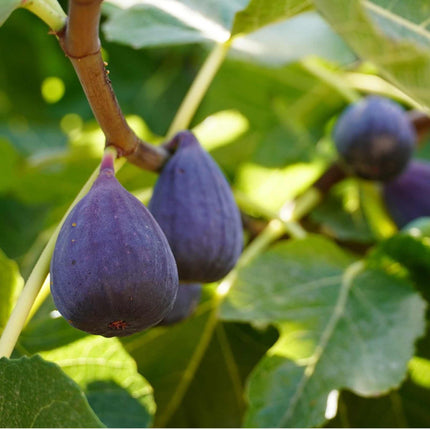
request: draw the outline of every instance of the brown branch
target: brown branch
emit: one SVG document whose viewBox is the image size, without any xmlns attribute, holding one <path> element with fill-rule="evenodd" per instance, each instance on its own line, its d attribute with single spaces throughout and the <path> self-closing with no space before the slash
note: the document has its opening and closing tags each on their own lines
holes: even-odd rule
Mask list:
<svg viewBox="0 0 430 430">
<path fill-rule="evenodd" d="M 426 113 L 416 110 L 412 110 L 407 113 L 411 122 L 414 126 L 416 130 L 417 134 L 418 144 L 423 142 L 422 141 L 426 138 L 430 132 L 430 117 Z"/>
<path fill-rule="evenodd" d="M 332 187 L 339 182 L 347 177 L 347 174 L 339 162 L 334 162 L 322 175 L 322 176 L 317 179 L 313 185 L 317 189 L 323 194 L 327 194 Z"/>
<path fill-rule="evenodd" d="M 127 124 L 114 92 L 100 51 L 99 30 L 100 13 L 102 0 L 70 0 L 68 20 L 64 29 L 57 34 L 63 51 L 70 60 L 77 74 L 94 115 L 106 137 L 106 146 L 115 146 L 120 156 L 126 156 L 130 162 L 148 170 L 158 171 L 170 155 L 163 147 L 155 147 L 141 140 Z"/>
</svg>

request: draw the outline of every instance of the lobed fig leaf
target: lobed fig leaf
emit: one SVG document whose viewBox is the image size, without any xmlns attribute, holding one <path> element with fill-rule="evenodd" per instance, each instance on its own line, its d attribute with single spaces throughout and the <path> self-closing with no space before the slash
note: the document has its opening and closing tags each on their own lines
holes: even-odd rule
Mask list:
<svg viewBox="0 0 430 430">
<path fill-rule="evenodd" d="M 413 150 L 416 138 L 416 133 L 406 113 L 400 105 L 388 99 L 377 96 L 369 96 L 349 106 L 340 116 L 335 126 L 333 136 L 339 154 L 356 175 L 366 179 L 385 181 L 389 180 L 400 174 L 408 164 Z"/>
<path fill-rule="evenodd" d="M 243 235 L 240 214 L 227 180 L 213 159 L 203 148 L 191 132 L 185 131 L 177 134 L 168 146 L 175 151 L 164 167 L 155 186 L 149 208 L 166 235 L 176 260 L 180 280 L 188 282 L 212 282 L 221 279 L 233 268 L 242 250 Z"/>
<path fill-rule="evenodd" d="M 185 319 L 191 315 L 195 309 L 199 302 L 201 294 L 202 289 L 202 285 L 197 283 L 180 283 L 179 286 L 178 291 L 175 302 L 172 308 L 168 314 L 160 321 L 159 325 L 171 325 L 175 323 L 179 322 Z"/>
<path fill-rule="evenodd" d="M 401 228 L 416 219 L 430 216 L 430 200 L 428 197 L 430 194 L 430 162 L 412 161 L 409 165 L 405 172 L 393 180 L 384 184 L 383 189 L 383 197 L 388 210 L 396 225 Z"/>
<path fill-rule="evenodd" d="M 145 206 L 119 184 L 114 175 L 113 158 L 107 154 L 103 160 L 99 175 L 89 192 L 72 210 L 62 227 L 57 240 L 51 264 L 51 290 L 54 301 L 59 311 L 71 325 L 86 332 L 107 337 L 128 335 L 140 331 L 157 323 L 168 313 L 173 305 L 177 293 L 178 277 L 175 261 L 163 232 Z"/>
</svg>

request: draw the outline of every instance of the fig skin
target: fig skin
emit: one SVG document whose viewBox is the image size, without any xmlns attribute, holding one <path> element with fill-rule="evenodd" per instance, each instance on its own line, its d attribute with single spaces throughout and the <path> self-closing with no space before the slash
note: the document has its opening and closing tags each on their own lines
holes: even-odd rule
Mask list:
<svg viewBox="0 0 430 430">
<path fill-rule="evenodd" d="M 407 165 L 412 155 L 416 139 L 416 133 L 406 113 L 400 105 L 388 99 L 377 96 L 369 96 L 351 105 L 341 114 L 334 128 L 333 137 L 337 150 L 341 157 L 357 176 L 367 179 L 382 181 L 390 180 L 401 173 Z"/>
<path fill-rule="evenodd" d="M 74 207 L 60 230 L 51 262 L 51 290 L 55 305 L 66 320 L 73 326 L 86 332 L 107 337 L 129 335 L 154 325 L 160 321 L 170 310 L 174 303 L 178 287 L 178 276 L 174 258 L 164 234 L 146 207 L 123 187 L 114 176 L 113 158 L 107 160 L 105 155 L 99 175 L 87 195 Z"/>
<path fill-rule="evenodd" d="M 393 180 L 383 185 L 383 197 L 389 213 L 398 227 L 402 228 L 412 221 L 418 218 L 430 216 L 430 163 L 419 161 L 411 161 L 405 171 L 399 176 Z"/>
<path fill-rule="evenodd" d="M 241 253 L 243 244 L 243 234 L 240 214 L 227 180 L 211 156 L 205 151 L 192 133 L 187 130 L 177 134 L 167 147 L 175 152 L 163 168 L 154 189 L 152 198 L 148 207 L 163 230 L 168 240 L 177 264 L 180 281 L 191 282 L 214 282 L 224 277 L 234 266 Z"/>
<path fill-rule="evenodd" d="M 185 319 L 191 315 L 197 306 L 201 297 L 202 285 L 197 283 L 180 283 L 177 296 L 173 307 L 167 315 L 162 319 L 158 325 L 163 326 L 172 325 Z"/>
</svg>

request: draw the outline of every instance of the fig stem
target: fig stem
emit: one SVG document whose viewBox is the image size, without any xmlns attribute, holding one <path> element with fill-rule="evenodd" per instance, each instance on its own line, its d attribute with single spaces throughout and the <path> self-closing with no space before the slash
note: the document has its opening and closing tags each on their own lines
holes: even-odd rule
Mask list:
<svg viewBox="0 0 430 430">
<path fill-rule="evenodd" d="M 227 54 L 230 47 L 230 41 L 222 43 L 217 43 L 214 47 L 202 66 L 188 91 L 178 110 L 166 135 L 166 140 L 170 139 L 179 131 L 187 129 L 202 100 L 205 95 L 217 72 L 221 66 Z"/>
<path fill-rule="evenodd" d="M 110 170 L 114 173 L 114 162 L 117 155 L 117 151 L 113 148 L 111 147 L 107 147 L 104 152 L 100 167 L 100 172 L 106 170 Z"/>
<path fill-rule="evenodd" d="M 19 336 L 26 322 L 31 311 L 34 316 L 35 311 L 32 308 L 43 284 L 48 274 L 50 262 L 57 238 L 60 230 L 69 213 L 73 208 L 82 198 L 88 192 L 99 173 L 99 165 L 82 188 L 68 209 L 47 243 L 28 278 L 12 312 L 8 321 L 0 338 L 0 357 L 5 357 L 9 358 L 15 346 Z M 116 167 L 118 171 L 125 162 L 124 158 L 116 161 Z M 107 151 L 111 152 L 113 150 L 108 147 Z M 38 305 L 42 303 L 39 300 Z"/>
<path fill-rule="evenodd" d="M 37 16 L 47 24 L 55 33 L 61 30 L 65 26 L 67 17 L 60 4 L 55 0 L 22 0 L 21 7 L 28 10 Z"/>
</svg>

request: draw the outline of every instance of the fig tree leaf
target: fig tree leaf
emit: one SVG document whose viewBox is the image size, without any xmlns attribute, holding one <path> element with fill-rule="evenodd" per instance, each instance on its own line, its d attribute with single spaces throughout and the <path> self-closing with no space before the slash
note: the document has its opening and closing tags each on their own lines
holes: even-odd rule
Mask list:
<svg viewBox="0 0 430 430">
<path fill-rule="evenodd" d="M 302 13 L 313 10 L 311 0 L 229 0 L 199 2 L 195 0 L 152 2 L 135 1 L 125 5 L 120 0 L 109 0 L 105 5 L 104 9 L 109 18 L 102 27 L 107 39 L 129 45 L 135 48 L 214 42 L 222 43 L 232 38 L 232 54 L 250 62 L 258 62 L 271 65 L 281 65 L 311 55 L 318 55 L 344 63 L 352 61 L 354 57 L 340 37 L 336 35 L 327 23 L 316 13 Z M 286 44 L 286 40 L 293 42 Z"/>
<path fill-rule="evenodd" d="M 253 32 L 271 23 L 287 19 L 303 12 L 309 10 L 313 7 L 311 0 L 251 0 L 246 8 L 235 14 L 235 16 L 231 33 L 232 36 L 240 34 Z"/>
<path fill-rule="evenodd" d="M 0 138 L 0 155 L 1 153 L 0 162 L 0 194 L 8 190 L 16 179 L 16 171 L 18 166 L 19 156 L 15 148 L 11 145 L 7 139 Z"/>
<path fill-rule="evenodd" d="M 56 349 L 40 353 L 42 357 L 58 364 L 64 372 L 80 385 L 87 397 L 89 403 L 103 423 L 109 427 L 148 427 L 151 423 L 155 408 L 152 395 L 152 388 L 144 378 L 138 373 L 136 364 L 124 349 L 117 338 L 108 339 L 98 336 L 86 336 L 86 337 Z"/>
<path fill-rule="evenodd" d="M 25 357 L 10 360 L 5 358 L 0 358 L 0 426 L 4 428 L 30 428 L 34 427 L 57 428 L 73 427 L 77 428 L 84 427 L 104 427 L 90 407 L 83 393 L 77 384 L 68 377 L 64 373 L 56 364 L 47 362 L 37 355 L 30 358 Z"/>
<path fill-rule="evenodd" d="M 24 282 L 20 274 L 18 266 L 15 261 L 10 259 L 0 250 L 0 332 L 2 332 L 18 296 L 18 295 L 22 288 Z"/>
<path fill-rule="evenodd" d="M 2 26 L 4 22 L 8 19 L 9 15 L 17 8 L 18 8 L 21 3 L 21 0 L 3 0 L 0 4 L 0 26 Z"/>
<path fill-rule="evenodd" d="M 381 242 L 371 250 L 367 256 L 368 265 L 372 267 L 382 267 L 386 270 L 395 270 L 399 272 L 405 271 L 426 299 L 430 301 L 430 291 L 428 287 L 428 280 L 430 276 L 430 245 L 427 237 L 414 236 L 405 231 L 400 233 Z"/>
<path fill-rule="evenodd" d="M 121 339 L 127 350 L 137 362 L 140 373 L 146 377 L 153 387 L 157 410 L 154 425 L 164 427 L 205 427 L 209 426 L 222 427 L 240 426 L 244 412 L 243 391 L 245 380 L 250 371 L 275 340 L 277 335 L 274 329 L 258 331 L 246 324 L 220 324 L 217 319 L 216 304 L 213 300 L 212 293 L 205 289 L 203 294 L 212 298 L 204 299 L 193 316 L 179 323 L 165 327 L 156 327 L 146 332 Z"/>
<path fill-rule="evenodd" d="M 365 1 L 353 0 L 345 2 L 335 2 L 328 0 L 313 0 L 317 9 L 333 28 L 347 43 L 358 56 L 375 64 L 383 76 L 417 101 L 430 107 L 430 93 L 421 89 L 430 87 L 430 51 L 428 43 L 430 35 L 428 24 L 429 5 L 425 2 L 419 2 L 413 5 L 405 2 L 394 2 L 382 0 Z M 406 9 L 408 14 L 403 15 Z"/>
<path fill-rule="evenodd" d="M 353 263 L 354 259 L 328 240 L 315 235 L 305 239 L 278 243 L 239 272 L 237 281 L 229 293 L 221 309 L 221 316 L 228 320 L 251 321 L 255 323 L 274 323 L 280 333 L 280 338 L 256 367 L 250 377 L 247 391 L 249 407 L 245 424 L 254 427 L 316 427 L 324 422 L 328 397 L 333 398 L 338 390 L 345 388 L 366 396 L 379 395 L 400 384 L 405 375 L 408 361 L 412 356 L 415 339 L 423 334 L 425 303 L 406 280 L 398 275 L 375 268 L 366 268 L 361 262 Z"/>
<path fill-rule="evenodd" d="M 157 406 L 157 413 L 155 419 L 155 426 L 164 427 L 169 421 L 182 401 L 183 397 L 187 391 L 209 343 L 216 324 L 216 314 L 213 301 L 206 301 L 198 307 L 193 317 L 170 327 L 156 327 L 148 331 L 122 339 L 127 352 L 136 360 L 140 374 L 145 376 L 154 388 L 154 395 Z"/>
<path fill-rule="evenodd" d="M 303 163 L 291 164 L 283 168 L 276 168 L 265 167 L 255 163 L 244 163 L 237 172 L 238 176 L 236 185 L 237 189 L 247 195 L 251 201 L 257 205 L 273 212 L 277 212 L 285 202 L 291 200 L 310 186 L 319 176 L 323 167 L 321 163 L 315 162 L 313 163 Z"/>
<path fill-rule="evenodd" d="M 141 2 L 135 2 L 132 7 L 124 8 L 120 0 L 109 0 L 108 19 L 104 25 L 103 30 L 108 40 L 124 43 L 137 48 L 148 46 L 157 46 L 172 45 L 213 41 L 223 42 L 229 40 L 231 27 L 235 14 L 246 6 L 249 0 L 234 0 L 206 1 L 190 0 L 155 2 L 145 4 Z"/>
<path fill-rule="evenodd" d="M 359 243 L 369 243 L 374 242 L 375 238 L 367 222 L 361 203 L 357 181 L 354 179 L 348 179 L 342 181 L 331 189 L 328 195 L 323 201 L 310 215 L 311 219 L 319 224 L 321 231 L 330 236 L 345 241 L 351 241 Z"/>
<path fill-rule="evenodd" d="M 278 337 L 276 331 L 271 327 L 265 330 L 256 330 L 247 324 L 225 323 L 218 323 L 215 329 L 209 345 L 182 401 L 168 424 L 169 427 L 192 427 L 205 428 L 213 426 L 220 428 L 241 426 L 245 409 L 244 388 L 246 379 L 252 369 Z"/>
<path fill-rule="evenodd" d="M 320 15 L 313 10 L 294 16 L 287 20 L 277 22 L 244 36 L 233 40 L 230 56 L 249 62 L 264 64 L 272 67 L 284 65 L 304 58 L 308 56 L 318 56 L 342 64 L 348 64 L 355 60 L 355 56 L 343 40 L 337 35 Z"/>
</svg>

